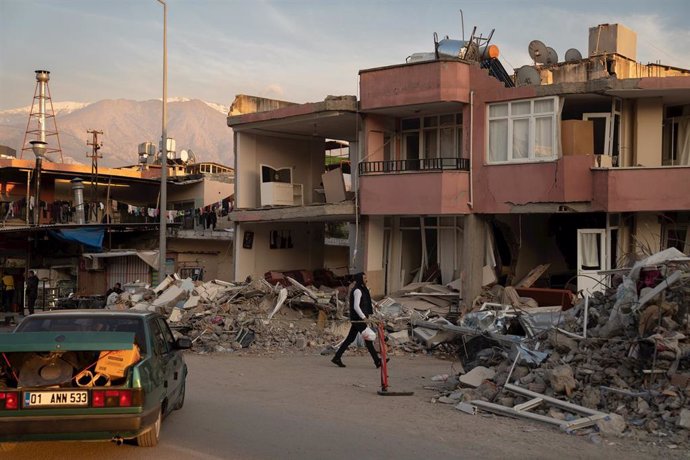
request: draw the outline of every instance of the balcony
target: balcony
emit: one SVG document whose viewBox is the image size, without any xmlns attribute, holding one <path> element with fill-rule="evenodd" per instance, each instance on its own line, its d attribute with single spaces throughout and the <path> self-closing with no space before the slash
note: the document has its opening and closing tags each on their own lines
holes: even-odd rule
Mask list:
<svg viewBox="0 0 690 460">
<path fill-rule="evenodd" d="M 380 173 L 392 173 L 426 171 L 452 170 L 469 171 L 470 164 L 469 159 L 463 158 L 429 158 L 425 159 L 395 160 L 383 161 L 360 162 L 358 166 L 359 175 L 375 174 Z"/>
<path fill-rule="evenodd" d="M 403 160 L 364 162 L 359 164 L 360 180 L 360 206 L 362 214 L 369 215 L 425 215 L 466 214 L 470 212 L 467 202 L 469 201 L 469 160 L 462 158 L 434 158 L 432 159 Z"/>
<path fill-rule="evenodd" d="M 687 193 L 690 182 L 690 166 L 669 166 L 667 167 L 641 167 L 598 169 L 593 169 L 593 207 L 607 212 L 672 211 L 690 210 L 690 194 Z"/>
</svg>

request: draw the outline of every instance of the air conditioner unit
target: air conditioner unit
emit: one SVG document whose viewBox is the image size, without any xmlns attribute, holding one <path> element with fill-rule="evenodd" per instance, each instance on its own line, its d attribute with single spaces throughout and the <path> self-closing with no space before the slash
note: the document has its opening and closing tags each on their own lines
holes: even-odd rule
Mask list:
<svg viewBox="0 0 690 460">
<path fill-rule="evenodd" d="M 92 258 L 87 258 L 86 261 L 86 269 L 90 271 L 103 270 L 104 268 L 103 259 L 101 258 L 94 257 Z"/>
</svg>

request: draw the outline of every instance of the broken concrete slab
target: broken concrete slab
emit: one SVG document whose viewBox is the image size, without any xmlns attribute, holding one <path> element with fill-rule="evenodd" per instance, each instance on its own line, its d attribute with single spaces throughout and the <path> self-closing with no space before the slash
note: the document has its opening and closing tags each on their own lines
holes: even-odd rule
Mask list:
<svg viewBox="0 0 690 460">
<path fill-rule="evenodd" d="M 683 410 L 682 408 L 678 417 L 677 424 L 678 426 L 687 429 L 685 430 L 690 430 L 690 409 L 686 409 L 684 408 Z"/>
<path fill-rule="evenodd" d="M 181 309 L 179 308 L 173 308 L 173 309 L 169 317 L 168 316 L 168 321 L 172 323 L 176 323 L 180 321 L 183 317 L 183 313 Z"/>
<path fill-rule="evenodd" d="M 172 307 L 176 305 L 180 301 L 186 299 L 188 294 L 186 291 L 175 285 L 170 285 L 160 296 L 153 301 L 152 306 L 161 308 Z"/>
<path fill-rule="evenodd" d="M 410 340 L 408 331 L 406 330 L 392 333 L 388 333 L 388 338 L 391 345 L 401 345 L 406 343 Z"/>
<path fill-rule="evenodd" d="M 473 369 L 467 373 L 459 377 L 459 380 L 462 384 L 476 388 L 480 386 L 484 380 L 490 380 L 496 375 L 496 371 L 494 369 L 488 368 L 482 366 L 478 366 Z"/>
<path fill-rule="evenodd" d="M 186 310 L 194 308 L 198 305 L 201 298 L 197 295 L 191 295 L 184 304 L 182 308 Z"/>
</svg>

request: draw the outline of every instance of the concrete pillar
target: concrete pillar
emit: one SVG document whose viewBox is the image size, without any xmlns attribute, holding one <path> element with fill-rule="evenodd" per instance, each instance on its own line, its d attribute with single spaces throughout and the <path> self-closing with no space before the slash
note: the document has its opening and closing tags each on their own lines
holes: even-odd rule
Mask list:
<svg viewBox="0 0 690 460">
<path fill-rule="evenodd" d="M 461 296 L 465 305 L 471 307 L 473 300 L 480 294 L 482 285 L 482 274 L 484 263 L 486 247 L 486 233 L 484 220 L 481 216 L 474 214 L 469 214 L 464 219 L 463 252 L 463 256 L 461 264 L 462 270 L 462 289 Z"/>
<path fill-rule="evenodd" d="M 384 230 L 384 216 L 367 216 L 365 220 L 365 240 L 364 245 L 365 249 L 364 258 L 365 267 L 364 270 L 367 274 L 368 280 L 368 286 L 372 296 L 382 296 L 384 292 L 385 274 L 383 270 L 383 252 Z"/>
</svg>

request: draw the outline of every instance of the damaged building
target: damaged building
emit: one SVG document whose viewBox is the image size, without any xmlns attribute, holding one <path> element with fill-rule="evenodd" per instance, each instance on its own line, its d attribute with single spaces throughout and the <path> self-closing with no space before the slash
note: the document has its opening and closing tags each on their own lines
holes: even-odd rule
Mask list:
<svg viewBox="0 0 690 460">
<path fill-rule="evenodd" d="M 601 289 L 608 271 L 670 246 L 687 252 L 690 199 L 685 191 L 690 180 L 690 71 L 658 64 L 641 64 L 636 61 L 636 34 L 621 24 L 604 24 L 591 29 L 587 57 L 570 54 L 563 63 L 533 42 L 529 50 L 536 62 L 510 78 L 497 60 L 498 48 L 481 39 L 435 41 L 435 53 L 414 53 L 405 63 L 359 71 L 359 102 L 354 97 L 330 98 L 314 104 L 292 104 L 245 97 L 241 109 L 227 118 L 234 131 L 238 194 L 234 219 L 239 240 L 246 243 L 235 247 L 235 278 L 263 274 L 270 270 L 323 268 L 324 222 L 335 220 L 350 223 L 349 267 L 367 272 L 373 295 L 392 293 L 412 282 L 429 281 L 458 286 L 465 305 L 470 305 L 487 283 L 513 284 L 537 271 L 535 287 L 591 292 Z M 316 191 L 324 185 L 324 146 L 330 138 L 349 142 L 355 197 L 341 195 L 342 201 L 317 204 Z M 271 250 L 271 238 L 276 232 L 292 236 L 294 251 Z M 290 169 L 289 180 L 266 178 L 263 165 Z M 285 192 L 285 201 L 276 201 L 278 187 Z"/>
</svg>

